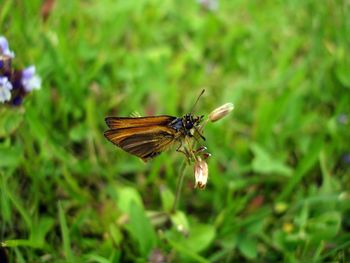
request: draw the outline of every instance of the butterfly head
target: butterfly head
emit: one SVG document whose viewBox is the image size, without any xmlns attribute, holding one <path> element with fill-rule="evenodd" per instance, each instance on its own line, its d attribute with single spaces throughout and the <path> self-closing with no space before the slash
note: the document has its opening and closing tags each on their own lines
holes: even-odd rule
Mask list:
<svg viewBox="0 0 350 263">
<path fill-rule="evenodd" d="M 184 128 L 188 135 L 193 136 L 194 133 L 196 128 L 201 122 L 204 116 L 195 116 L 191 114 L 187 114 L 182 118 L 183 128 Z"/>
</svg>

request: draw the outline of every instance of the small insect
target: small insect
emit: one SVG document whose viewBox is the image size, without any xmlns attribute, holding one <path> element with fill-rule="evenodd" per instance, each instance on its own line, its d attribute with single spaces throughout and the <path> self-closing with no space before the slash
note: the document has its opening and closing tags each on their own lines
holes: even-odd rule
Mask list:
<svg viewBox="0 0 350 263">
<path fill-rule="evenodd" d="M 197 141 L 199 137 L 205 140 L 199 129 L 200 124 L 204 116 L 196 116 L 191 114 L 199 99 L 204 92 L 204 89 L 197 99 L 190 113 L 187 114 L 182 117 L 175 117 L 166 115 L 143 117 L 106 117 L 105 119 L 106 123 L 110 129 L 104 132 L 104 136 L 110 141 L 125 151 L 140 158 L 145 162 L 157 156 L 161 153 L 177 143 L 178 143 L 177 151 L 185 153 L 181 149 L 183 141 L 189 138 L 195 138 Z"/>
</svg>

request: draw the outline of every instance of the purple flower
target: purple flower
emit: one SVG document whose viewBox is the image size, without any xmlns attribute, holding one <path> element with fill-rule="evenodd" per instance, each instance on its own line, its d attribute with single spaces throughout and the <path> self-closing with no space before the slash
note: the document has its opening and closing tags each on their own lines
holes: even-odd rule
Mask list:
<svg viewBox="0 0 350 263">
<path fill-rule="evenodd" d="M 11 95 L 12 85 L 9 81 L 7 77 L 0 77 L 0 102 L 3 103 L 10 100 L 11 99 Z"/>
<path fill-rule="evenodd" d="M 337 120 L 340 124 L 346 125 L 348 122 L 348 116 L 346 114 L 342 113 L 343 114 L 338 115 Z"/>
<path fill-rule="evenodd" d="M 347 164 L 350 164 L 350 154 L 344 154 L 342 157 L 342 161 Z"/>
<path fill-rule="evenodd" d="M 0 36 L 0 54 L 2 54 L 11 58 L 14 58 L 15 56 L 14 52 L 9 49 L 8 41 L 7 40 L 4 36 Z"/>
<path fill-rule="evenodd" d="M 27 92 L 31 92 L 34 89 L 40 89 L 41 87 L 41 78 L 37 75 L 35 73 L 36 70 L 34 65 L 28 67 L 22 71 L 22 75 L 21 82 L 25 91 Z"/>
<path fill-rule="evenodd" d="M 17 96 L 13 98 L 12 103 L 13 106 L 19 106 L 22 104 L 23 98 L 21 96 Z"/>
<path fill-rule="evenodd" d="M 12 59 L 15 57 L 14 52 L 9 49 L 9 45 L 7 40 L 4 36 L 0 36 L 0 103 L 5 103 L 9 105 L 17 106 L 21 105 L 24 97 L 33 90 L 41 88 L 41 79 L 36 73 L 35 66 L 30 66 L 22 70 L 19 70 L 12 68 Z"/>
<path fill-rule="evenodd" d="M 3 54 L 2 55 L 0 51 L 0 75 L 8 75 L 10 73 L 11 69 L 11 64 L 12 58 Z M 1 52 L 1 47 L 0 50 Z"/>
</svg>

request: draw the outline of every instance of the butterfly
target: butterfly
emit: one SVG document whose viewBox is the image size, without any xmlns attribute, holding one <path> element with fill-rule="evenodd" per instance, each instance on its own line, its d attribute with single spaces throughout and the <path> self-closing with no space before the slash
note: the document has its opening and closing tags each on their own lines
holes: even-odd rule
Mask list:
<svg viewBox="0 0 350 263">
<path fill-rule="evenodd" d="M 180 149 L 184 140 L 193 137 L 196 139 L 200 138 L 205 139 L 200 132 L 200 125 L 204 116 L 193 116 L 192 111 L 182 117 L 177 117 L 166 115 L 142 117 L 106 117 L 105 120 L 109 130 L 104 132 L 104 136 L 111 142 L 125 151 L 140 158 L 145 162 L 157 156 L 164 151 L 172 147 L 173 145 L 178 144 L 177 151 L 181 151 Z M 205 92 L 203 90 L 193 107 L 196 105 L 200 97 Z"/>
</svg>

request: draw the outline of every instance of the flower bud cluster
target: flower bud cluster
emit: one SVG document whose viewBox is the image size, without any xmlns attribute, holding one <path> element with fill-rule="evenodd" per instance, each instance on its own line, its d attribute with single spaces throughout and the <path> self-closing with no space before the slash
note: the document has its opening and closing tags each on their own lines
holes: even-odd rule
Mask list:
<svg viewBox="0 0 350 263">
<path fill-rule="evenodd" d="M 209 153 L 205 152 L 207 148 L 202 146 L 199 150 L 195 151 L 194 154 L 194 168 L 195 184 L 195 188 L 204 189 L 206 186 L 208 178 L 208 165 L 206 161 L 206 160 L 210 155 Z M 208 117 L 208 121 L 213 122 L 215 122 L 221 119 L 227 115 L 234 109 L 234 105 L 231 103 L 227 103 L 215 109 L 210 113 Z M 203 159 L 198 155 L 201 154 L 203 158 Z"/>
</svg>

